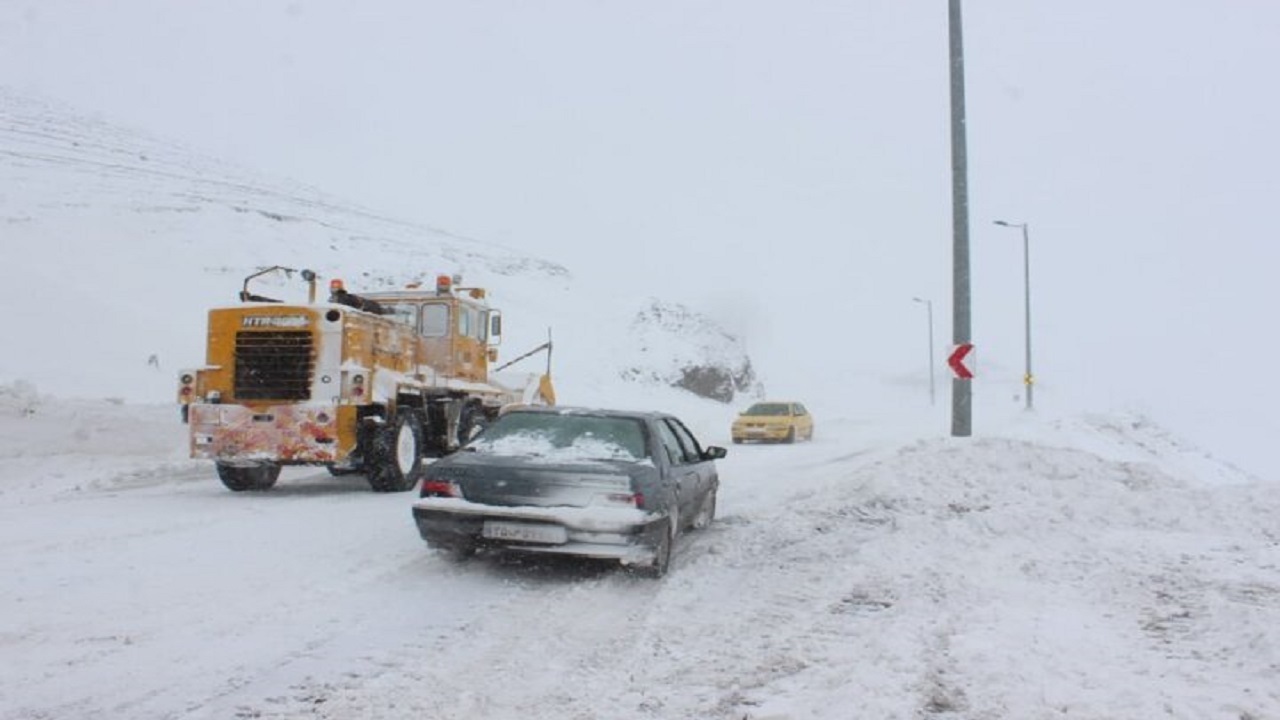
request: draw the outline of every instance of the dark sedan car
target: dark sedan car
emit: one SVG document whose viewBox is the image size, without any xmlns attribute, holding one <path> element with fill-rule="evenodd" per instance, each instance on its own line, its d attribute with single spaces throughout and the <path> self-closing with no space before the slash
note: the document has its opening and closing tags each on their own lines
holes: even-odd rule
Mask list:
<svg viewBox="0 0 1280 720">
<path fill-rule="evenodd" d="M 719 480 L 714 461 L 726 455 L 724 447 L 702 447 L 683 423 L 668 414 L 557 407 L 524 407 L 506 412 L 460 451 L 429 466 L 412 513 L 426 543 L 463 557 L 481 547 L 618 560 L 644 574 L 657 578 L 667 573 L 674 541 L 687 528 L 705 528 L 714 518 Z"/>
</svg>

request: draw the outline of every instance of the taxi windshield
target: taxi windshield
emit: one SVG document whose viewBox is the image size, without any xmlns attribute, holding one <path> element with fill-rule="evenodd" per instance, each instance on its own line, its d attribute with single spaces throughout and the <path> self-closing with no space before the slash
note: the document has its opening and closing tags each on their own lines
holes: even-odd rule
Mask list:
<svg viewBox="0 0 1280 720">
<path fill-rule="evenodd" d="M 750 407 L 744 414 L 750 416 L 785 416 L 790 414 L 789 405 L 782 403 L 758 403 Z"/>
</svg>

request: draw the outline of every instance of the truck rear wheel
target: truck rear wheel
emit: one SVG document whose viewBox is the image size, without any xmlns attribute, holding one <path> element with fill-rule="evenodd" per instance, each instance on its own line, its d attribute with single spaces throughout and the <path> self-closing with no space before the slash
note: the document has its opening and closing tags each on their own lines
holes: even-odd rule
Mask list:
<svg viewBox="0 0 1280 720">
<path fill-rule="evenodd" d="M 216 466 L 219 477 L 223 484 L 230 490 L 238 492 L 245 491 L 260 491 L 269 489 L 275 485 L 282 467 L 276 463 L 267 462 L 249 465 L 235 465 L 227 463 L 217 462 Z"/>
<path fill-rule="evenodd" d="M 411 411 L 397 413 L 394 420 L 378 430 L 375 435 L 368 453 L 367 474 L 370 487 L 376 492 L 402 492 L 414 488 L 422 473 L 422 458 L 424 433 L 419 413 Z"/>
</svg>

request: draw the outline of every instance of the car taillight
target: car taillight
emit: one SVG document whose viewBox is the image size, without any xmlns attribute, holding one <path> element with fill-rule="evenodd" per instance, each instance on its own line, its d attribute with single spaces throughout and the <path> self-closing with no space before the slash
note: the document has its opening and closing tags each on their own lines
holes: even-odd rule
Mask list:
<svg viewBox="0 0 1280 720">
<path fill-rule="evenodd" d="M 420 497 L 461 497 L 461 493 L 456 483 L 440 480 L 424 479 L 421 489 Z"/>
<path fill-rule="evenodd" d="M 609 503 L 626 505 L 631 507 L 640 508 L 643 506 L 644 497 L 642 493 L 610 493 L 604 497 Z"/>
</svg>

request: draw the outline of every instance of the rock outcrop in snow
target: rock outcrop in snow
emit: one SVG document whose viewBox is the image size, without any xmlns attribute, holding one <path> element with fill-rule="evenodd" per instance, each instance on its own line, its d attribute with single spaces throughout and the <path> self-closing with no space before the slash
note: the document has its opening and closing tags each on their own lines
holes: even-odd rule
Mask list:
<svg viewBox="0 0 1280 720">
<path fill-rule="evenodd" d="M 650 305 L 637 313 L 631 324 L 632 336 L 637 346 L 637 356 L 621 373 L 624 379 L 645 382 L 656 382 L 686 390 L 699 396 L 725 403 L 733 402 L 740 394 L 759 396 L 762 390 L 742 341 L 728 332 L 712 319 L 681 304 L 653 299 Z"/>
</svg>

